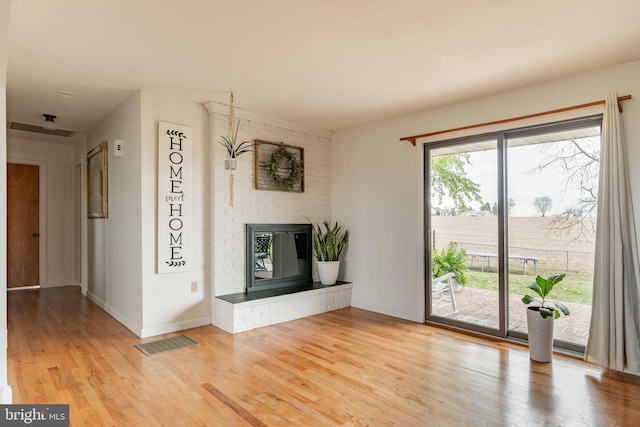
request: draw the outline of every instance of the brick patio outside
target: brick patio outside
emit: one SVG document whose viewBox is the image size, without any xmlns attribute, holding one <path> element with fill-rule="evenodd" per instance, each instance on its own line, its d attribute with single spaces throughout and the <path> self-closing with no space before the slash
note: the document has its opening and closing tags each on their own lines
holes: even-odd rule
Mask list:
<svg viewBox="0 0 640 427">
<path fill-rule="evenodd" d="M 498 328 L 498 295 L 497 291 L 478 289 L 467 286 L 455 292 L 457 307 L 457 312 L 452 312 L 452 305 L 449 300 L 448 294 L 444 294 L 443 299 L 435 298 L 433 314 L 494 328 Z M 554 338 L 560 340 L 571 342 L 581 345 L 586 345 L 591 315 L 591 306 L 572 303 L 565 303 L 571 312 L 570 316 L 563 316 L 555 321 L 554 330 Z M 514 295 L 509 295 L 510 330 L 526 332 L 526 307 L 521 301 L 522 296 Z"/>
</svg>

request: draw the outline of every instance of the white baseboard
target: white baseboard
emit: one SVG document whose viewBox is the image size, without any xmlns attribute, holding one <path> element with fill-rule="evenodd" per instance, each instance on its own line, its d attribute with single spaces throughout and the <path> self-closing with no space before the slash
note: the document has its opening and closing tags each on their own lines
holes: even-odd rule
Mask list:
<svg viewBox="0 0 640 427">
<path fill-rule="evenodd" d="M 105 309 L 106 305 L 106 302 L 90 291 L 87 291 L 85 295 L 88 298 L 97 305 L 101 308 L 106 311 Z"/>
<path fill-rule="evenodd" d="M 140 337 L 143 338 L 174 332 L 180 331 L 208 325 L 211 325 L 211 317 L 202 317 L 200 318 L 192 319 L 149 327 L 144 327 L 141 331 Z"/>
<path fill-rule="evenodd" d="M 11 386 L 7 385 L 0 388 L 0 403 L 3 404 L 12 404 L 12 391 Z"/>
<path fill-rule="evenodd" d="M 363 303 L 357 300 L 352 300 L 352 307 L 369 311 L 382 314 L 389 316 L 411 321 L 419 323 L 424 323 L 425 319 L 423 315 L 418 314 L 420 313 L 402 312 L 386 307 L 374 305 Z"/>
<path fill-rule="evenodd" d="M 42 288 L 53 288 L 57 287 L 74 286 L 78 286 L 81 284 L 74 282 L 69 282 L 63 281 L 65 282 L 53 282 L 41 283 L 40 286 Z"/>
<path fill-rule="evenodd" d="M 125 316 L 120 313 L 104 301 L 88 290 L 85 296 L 97 305 L 140 338 L 144 338 L 193 328 L 207 325 L 211 325 L 211 316 L 203 317 L 148 327 L 141 328 Z"/>
<path fill-rule="evenodd" d="M 120 313 L 107 303 L 92 292 L 87 291 L 86 296 L 88 298 L 115 319 L 128 329 L 133 332 L 136 336 L 141 337 L 141 328 L 125 316 Z"/>
</svg>

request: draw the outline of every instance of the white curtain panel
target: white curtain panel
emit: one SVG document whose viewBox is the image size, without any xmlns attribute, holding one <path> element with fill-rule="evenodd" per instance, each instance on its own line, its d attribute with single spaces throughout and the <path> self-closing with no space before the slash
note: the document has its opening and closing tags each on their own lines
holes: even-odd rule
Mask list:
<svg viewBox="0 0 640 427">
<path fill-rule="evenodd" d="M 617 94 L 613 93 L 607 96 L 602 128 L 595 259 L 592 313 L 589 337 L 585 353 L 586 360 L 607 368 L 640 374 L 640 286 L 638 282 L 640 275 L 636 233 L 629 181 L 628 168 L 621 115 L 618 109 Z"/>
</svg>

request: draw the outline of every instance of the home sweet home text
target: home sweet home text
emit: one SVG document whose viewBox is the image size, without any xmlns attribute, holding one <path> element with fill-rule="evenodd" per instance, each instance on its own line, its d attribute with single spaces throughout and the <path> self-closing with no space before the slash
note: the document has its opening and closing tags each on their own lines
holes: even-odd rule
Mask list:
<svg viewBox="0 0 640 427">
<path fill-rule="evenodd" d="M 192 184 L 192 147 L 191 128 L 160 121 L 158 131 L 158 198 L 157 202 L 158 226 L 158 242 L 157 265 L 158 273 L 164 273 L 190 271 L 192 238 L 191 240 Z"/>
</svg>

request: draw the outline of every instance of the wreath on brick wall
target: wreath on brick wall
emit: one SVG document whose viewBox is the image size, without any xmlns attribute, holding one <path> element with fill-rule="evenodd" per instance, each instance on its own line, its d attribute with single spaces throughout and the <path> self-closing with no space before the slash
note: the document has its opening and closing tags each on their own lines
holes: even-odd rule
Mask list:
<svg viewBox="0 0 640 427">
<path fill-rule="evenodd" d="M 272 153 L 268 168 L 268 172 L 269 176 L 273 181 L 278 189 L 288 191 L 292 190 L 294 186 L 301 181 L 303 174 L 303 165 L 302 161 L 297 159 L 294 153 L 287 150 L 285 146 L 281 146 Z M 291 171 L 288 176 L 281 176 L 280 171 L 281 165 L 283 161 L 287 162 Z"/>
</svg>

